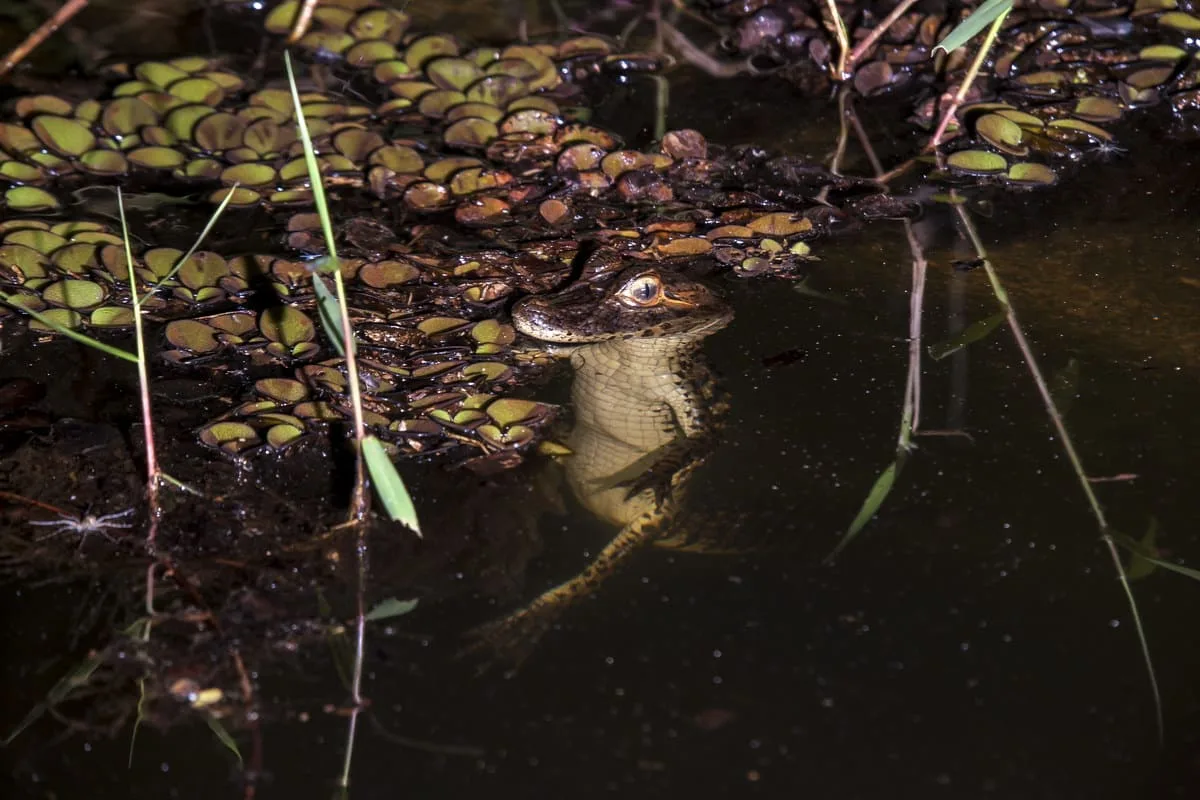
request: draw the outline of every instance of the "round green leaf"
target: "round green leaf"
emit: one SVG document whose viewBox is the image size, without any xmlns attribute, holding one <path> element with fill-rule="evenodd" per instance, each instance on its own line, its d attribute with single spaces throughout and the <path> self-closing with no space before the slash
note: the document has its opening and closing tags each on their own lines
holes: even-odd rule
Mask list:
<svg viewBox="0 0 1200 800">
<path fill-rule="evenodd" d="M 30 186 L 21 186 L 8 189 L 5 193 L 5 202 L 10 209 L 29 212 L 47 211 L 56 209 L 60 207 L 59 201 L 50 193 L 42 189 Z"/>
<path fill-rule="evenodd" d="M 93 148 L 96 142 L 95 136 L 85 124 L 75 119 L 48 115 L 34 117 L 30 125 L 31 129 L 46 147 L 64 156 L 76 157 Z"/>
<path fill-rule="evenodd" d="M 302 343 L 311 342 L 315 339 L 315 328 L 311 320 L 300 310 L 284 305 L 264 310 L 261 314 L 259 322 L 259 329 L 264 336 L 271 341 L 280 343 L 290 348 Z"/>
</svg>

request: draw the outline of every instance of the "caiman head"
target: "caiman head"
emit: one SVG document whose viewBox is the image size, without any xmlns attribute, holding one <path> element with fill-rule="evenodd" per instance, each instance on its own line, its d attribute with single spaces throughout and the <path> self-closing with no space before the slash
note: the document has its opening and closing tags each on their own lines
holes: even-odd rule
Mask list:
<svg viewBox="0 0 1200 800">
<path fill-rule="evenodd" d="M 543 341 L 564 344 L 598 342 L 617 339 L 659 338 L 689 341 L 698 340 L 723 327 L 732 317 L 732 309 L 711 289 L 697 281 L 672 271 L 648 266 L 634 266 L 608 275 L 578 282 L 557 293 L 529 297 L 518 302 L 513 311 L 513 324 L 519 332 Z"/>
</svg>

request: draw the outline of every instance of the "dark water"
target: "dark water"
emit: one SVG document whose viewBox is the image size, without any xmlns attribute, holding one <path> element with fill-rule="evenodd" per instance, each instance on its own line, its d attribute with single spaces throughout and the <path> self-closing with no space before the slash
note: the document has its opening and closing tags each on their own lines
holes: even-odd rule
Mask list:
<svg viewBox="0 0 1200 800">
<path fill-rule="evenodd" d="M 906 370 L 910 255 L 899 225 L 880 225 L 822 244 L 809 286 L 833 297 L 819 300 L 779 283 L 724 283 L 738 316 L 705 347 L 732 398 L 731 420 L 714 455 L 694 479 L 690 512 L 736 528 L 749 552 L 708 556 L 647 550 L 551 631 L 515 676 L 496 668 L 477 676 L 478 658 L 457 658 L 465 630 L 507 608 L 482 598 L 480 574 L 423 571 L 403 559 L 438 547 L 373 555 L 372 597 L 406 596 L 417 586 L 437 585 L 436 598 L 367 639 L 364 691 L 372 706 L 361 719 L 352 771 L 352 797 L 625 797 L 1038 798 L 1191 798 L 1200 786 L 1200 644 L 1194 632 L 1200 585 L 1161 570 L 1134 584 L 1162 692 L 1166 740 L 1158 744 L 1153 698 L 1127 603 L 1084 499 L 1011 337 L 1003 330 L 945 361 L 924 363 L 922 428 L 965 428 L 972 437 L 921 436 L 881 513 L 832 566 L 821 563 L 894 453 Z M 1085 465 L 1095 476 L 1136 473 L 1136 480 L 1096 485 L 1113 526 L 1138 538 L 1156 519 L 1160 546 L 1185 563 L 1198 553 L 1194 442 L 1200 439 L 1197 308 L 1200 280 L 1194 147 L 1173 144 L 1167 153 L 1143 149 L 1042 193 L 997 198 L 992 215 L 979 223 L 1045 372 L 1053 376 L 1073 361 L 1079 376 L 1066 419 Z M 236 762 L 203 724 L 139 731 L 130 766 L 130 731 L 70 733 L 47 719 L 2 752 L 14 797 L 235 797 L 243 794 Z M 331 658 L 320 646 L 268 660 L 254 677 L 266 716 L 258 730 L 237 734 L 241 752 L 261 754 L 260 797 L 329 797 L 341 767 L 347 719 L 323 710 L 346 700 Z M 73 638 L 81 614 L 120 583 L 115 625 L 138 615 L 137 577 L 97 575 L 45 586 L 6 584 L 1 718 L 8 729 L 102 637 Z M 684 72 L 673 96 L 670 125 L 701 127 L 719 141 L 764 137 L 819 158 L 835 135 L 784 89 L 750 81 L 718 91 Z M 949 261 L 966 256 L 948 220 L 933 214 L 922 224 L 932 262 L 924 316 L 929 343 L 995 310 L 982 271 L 954 272 Z M 572 575 L 612 534 L 566 498 L 567 514 L 541 513 L 536 536 L 542 554 L 517 553 L 514 604 Z M 509 522 L 529 495 L 492 488 L 479 519 Z M 462 477 L 424 477 L 442 505 L 470 504 Z M 622 122 L 635 128 L 651 115 L 644 86 L 622 100 Z M 763 360 L 798 348 L 801 359 L 767 368 Z M 463 537 L 463 531 L 432 528 L 428 539 Z"/>
</svg>

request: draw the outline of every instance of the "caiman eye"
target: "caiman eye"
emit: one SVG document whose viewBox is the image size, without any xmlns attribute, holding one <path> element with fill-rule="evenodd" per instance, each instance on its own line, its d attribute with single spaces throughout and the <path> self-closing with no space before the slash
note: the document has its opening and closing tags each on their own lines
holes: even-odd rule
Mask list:
<svg viewBox="0 0 1200 800">
<path fill-rule="evenodd" d="M 629 305 L 646 307 L 658 304 L 662 298 L 662 284 L 660 279 L 652 274 L 644 274 L 633 279 L 620 291 L 619 296 L 622 301 Z"/>
</svg>

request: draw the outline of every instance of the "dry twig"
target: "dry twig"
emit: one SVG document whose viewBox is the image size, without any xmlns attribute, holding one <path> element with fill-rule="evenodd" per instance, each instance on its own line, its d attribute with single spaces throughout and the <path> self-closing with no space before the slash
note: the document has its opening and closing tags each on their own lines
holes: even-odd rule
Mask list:
<svg viewBox="0 0 1200 800">
<path fill-rule="evenodd" d="M 0 64 L 0 78 L 7 74 L 48 38 L 56 32 L 82 9 L 88 5 L 89 0 L 69 0 L 55 14 L 27 36 L 25 40 L 8 54 Z"/>
</svg>

